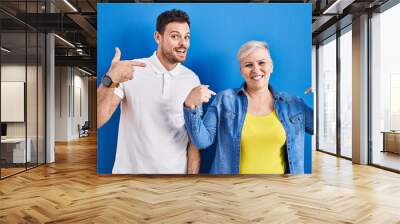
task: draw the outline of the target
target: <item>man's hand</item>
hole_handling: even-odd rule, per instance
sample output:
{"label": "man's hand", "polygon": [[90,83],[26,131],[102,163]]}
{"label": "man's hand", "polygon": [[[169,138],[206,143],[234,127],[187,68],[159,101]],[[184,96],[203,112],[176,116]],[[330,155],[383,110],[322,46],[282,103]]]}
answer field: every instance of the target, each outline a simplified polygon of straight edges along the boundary
{"label": "man's hand", "polygon": [[134,70],[134,66],[143,67],[147,66],[146,65],[145,63],[132,61],[133,60],[126,60],[120,61],[121,56],[121,52],[119,48],[117,48],[119,47],[115,48],[115,55],[113,59],[112,60],[111,65],[109,69],[108,74],[112,80],[114,82],[118,83],[122,83],[127,81],[133,79]]}
{"label": "man's hand", "polygon": [[197,106],[201,105],[202,103],[206,103],[208,102],[212,95],[216,95],[216,93],[207,88],[210,86],[206,85],[201,85],[192,89],[188,96],[187,97],[184,103],[185,106],[189,108],[193,109]]}
{"label": "man's hand", "polygon": [[198,149],[192,144],[190,143],[188,150],[187,167],[187,173],[190,174],[197,174],[199,173],[201,157],[200,159],[200,153]]}

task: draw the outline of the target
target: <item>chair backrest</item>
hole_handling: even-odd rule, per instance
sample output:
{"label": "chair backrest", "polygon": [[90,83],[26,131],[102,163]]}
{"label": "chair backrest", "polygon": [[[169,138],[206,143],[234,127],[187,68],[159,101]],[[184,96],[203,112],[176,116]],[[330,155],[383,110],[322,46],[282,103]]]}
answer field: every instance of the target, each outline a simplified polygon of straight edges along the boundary
{"label": "chair backrest", "polygon": [[89,129],[90,127],[90,122],[89,121],[85,121],[84,126],[83,124],[82,128]]}

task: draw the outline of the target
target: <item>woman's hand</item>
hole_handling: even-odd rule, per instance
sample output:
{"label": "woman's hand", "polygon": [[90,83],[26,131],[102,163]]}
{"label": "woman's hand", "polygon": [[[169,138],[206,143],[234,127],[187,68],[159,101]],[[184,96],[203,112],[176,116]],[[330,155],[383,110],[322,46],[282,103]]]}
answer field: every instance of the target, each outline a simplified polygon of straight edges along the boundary
{"label": "woman's hand", "polygon": [[201,85],[194,88],[193,88],[187,97],[184,103],[185,107],[187,107],[193,109],[203,103],[207,103],[211,97],[212,95],[216,95],[216,93],[207,88],[210,86],[206,85]]}

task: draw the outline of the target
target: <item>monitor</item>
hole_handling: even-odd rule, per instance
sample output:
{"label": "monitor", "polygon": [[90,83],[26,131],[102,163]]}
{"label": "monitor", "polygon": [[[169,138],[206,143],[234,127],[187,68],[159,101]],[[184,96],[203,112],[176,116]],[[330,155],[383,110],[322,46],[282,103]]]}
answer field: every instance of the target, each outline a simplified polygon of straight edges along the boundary
{"label": "monitor", "polygon": [[5,123],[1,123],[1,136],[7,136],[7,124]]}

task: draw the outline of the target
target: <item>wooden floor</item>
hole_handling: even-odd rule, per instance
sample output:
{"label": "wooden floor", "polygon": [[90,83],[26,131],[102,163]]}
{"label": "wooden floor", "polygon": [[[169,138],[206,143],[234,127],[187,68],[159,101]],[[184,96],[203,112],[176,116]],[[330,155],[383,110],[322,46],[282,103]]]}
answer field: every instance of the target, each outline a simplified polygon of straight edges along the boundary
{"label": "wooden floor", "polygon": [[352,165],[350,161],[336,158],[319,152],[314,154],[313,175],[293,176],[273,176],[269,175],[257,176],[192,176],[188,177],[174,176],[97,176],[96,171],[96,138],[90,137],[83,140],[64,144],[56,144],[56,163],[39,167],[0,181],[0,223],[173,223],[343,223],[400,223],[400,175],[368,166]]}
{"label": "wooden floor", "polygon": [[25,164],[18,164],[18,167],[13,167],[1,168],[1,178],[5,178],[9,176],[14,175],[21,172],[26,171],[28,169],[32,169],[38,166],[37,165],[37,164],[30,163],[30,165],[28,162],[27,167],[25,167]]}
{"label": "wooden floor", "polygon": [[373,156],[373,163],[379,165],[391,168],[396,170],[400,170],[400,154],[398,154],[390,152],[382,152],[378,150],[375,150]]}
{"label": "wooden floor", "polygon": [[1,168],[1,176],[2,178],[5,177],[21,172],[26,170],[26,168],[25,167],[21,168],[17,167],[19,168]]}

